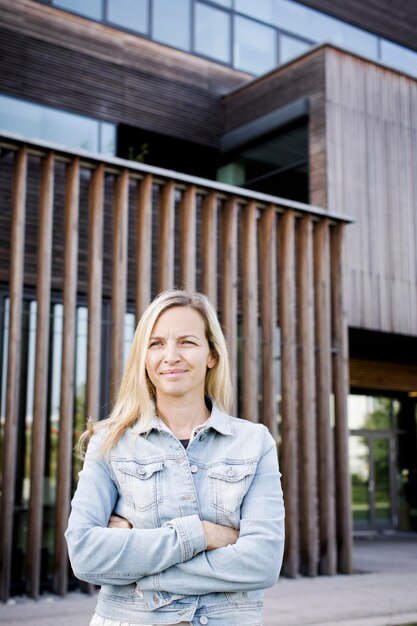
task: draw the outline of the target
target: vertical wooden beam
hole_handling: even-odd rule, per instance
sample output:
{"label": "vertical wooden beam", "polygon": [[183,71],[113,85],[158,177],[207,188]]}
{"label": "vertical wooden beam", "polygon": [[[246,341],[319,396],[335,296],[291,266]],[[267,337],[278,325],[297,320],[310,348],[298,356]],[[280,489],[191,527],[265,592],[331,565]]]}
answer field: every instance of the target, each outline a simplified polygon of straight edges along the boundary
{"label": "vertical wooden beam", "polygon": [[152,244],[152,186],[153,180],[152,175],[147,174],[138,185],[138,190],[136,212],[136,315],[136,320],[138,321],[151,300],[151,270],[152,266],[151,262]]}
{"label": "vertical wooden beam", "polygon": [[231,375],[233,387],[235,394],[235,399],[233,407],[233,411],[236,415],[237,409],[236,395],[237,391],[237,292],[238,285],[237,262],[237,236],[238,214],[238,204],[236,198],[232,197],[227,202],[222,213],[222,244],[223,256],[222,279],[222,322],[228,344],[230,359]]}
{"label": "vertical wooden beam", "polygon": [[338,562],[338,571],[347,574],[352,572],[352,530],[351,497],[351,483],[349,465],[349,433],[347,409],[347,399],[349,391],[348,338],[348,329],[346,305],[344,296],[345,288],[343,257],[344,231],[346,227],[342,224],[337,224],[331,228],[331,287],[333,327],[333,363],[335,414],[335,453],[336,475],[336,519]]}
{"label": "vertical wooden beam", "polygon": [[214,305],[217,306],[217,246],[217,205],[218,201],[216,192],[211,191],[204,199],[202,213],[202,290],[209,298]]}
{"label": "vertical wooden beam", "polygon": [[1,501],[0,516],[0,600],[6,602],[9,596],[13,534],[14,505],[16,473],[16,459],[19,401],[20,368],[21,364],[21,339],[24,261],[25,233],[25,215],[27,172],[27,149],[25,145],[18,153],[15,159],[13,178],[12,201],[11,245],[10,254],[10,284],[9,289],[10,303],[7,374],[5,413],[6,417],[3,447],[3,491]]}
{"label": "vertical wooden beam", "polygon": [[161,225],[159,247],[159,291],[173,288],[174,284],[174,238],[175,234],[174,230],[175,218],[174,207],[175,209],[175,185],[173,180],[166,182],[160,193],[160,221]]}
{"label": "vertical wooden beam", "polygon": [[111,396],[114,397],[117,393],[122,375],[123,365],[124,335],[124,320],[126,308],[127,282],[127,248],[129,171],[125,169],[118,176],[115,184],[113,210],[113,256],[112,279],[112,321],[110,382]]}
{"label": "vertical wooden beam", "polygon": [[286,505],[286,537],[284,571],[287,576],[294,577],[298,574],[299,522],[298,497],[297,438],[297,400],[296,341],[295,280],[295,219],[293,211],[286,211],[280,220],[279,279],[279,307],[280,313],[282,366],[282,441],[281,464],[282,468],[284,497]]}
{"label": "vertical wooden beam", "polygon": [[28,538],[28,557],[29,571],[28,582],[30,595],[35,598],[39,596],[42,541],[45,459],[46,432],[48,419],[47,412],[47,394],[48,372],[50,317],[51,260],[52,256],[53,191],[54,173],[54,158],[53,153],[48,153],[42,163],[40,194],[38,251],[37,278],[37,308],[34,404],[32,432],[31,478]]}
{"label": "vertical wooden beam", "polygon": [[276,317],[276,239],[275,235],[276,209],[271,205],[266,209],[262,211],[260,221],[260,243],[262,247],[260,253],[260,276],[261,310],[262,352],[262,421],[269,429],[275,439],[277,436],[277,382],[276,378],[277,374],[275,357],[276,327],[277,322]]}
{"label": "vertical wooden beam", "polygon": [[102,293],[103,271],[103,229],[104,195],[104,164],[100,163],[92,174],[90,183],[89,196],[89,240],[87,301],[88,315],[87,363],[86,396],[86,416],[96,421],[99,416],[100,376],[101,338],[102,316]]}
{"label": "vertical wooden beam", "polygon": [[330,420],[331,366],[331,331],[330,308],[329,261],[329,247],[328,224],[325,219],[316,225],[314,231],[314,265],[316,352],[316,386],[317,408],[318,460],[319,527],[320,573],[333,576],[336,572],[335,512],[333,437]]}
{"label": "vertical wooden beam", "polygon": [[318,553],[317,548],[317,511],[316,507],[317,493],[316,448],[315,405],[315,380],[314,355],[315,351],[314,336],[314,306],[312,260],[312,222],[310,216],[303,216],[299,222],[297,242],[298,326],[299,364],[299,461],[300,529],[301,571],[308,576],[317,576]]}
{"label": "vertical wooden beam", "polygon": [[64,251],[63,326],[60,414],[58,450],[57,485],[55,537],[54,554],[54,573],[53,588],[54,592],[60,595],[65,595],[67,591],[68,577],[68,561],[66,544],[64,536],[68,520],[70,504],[73,436],[75,355],[77,276],[78,246],[79,184],[79,173],[80,169],[79,158],[75,157],[67,168],[65,214]]}
{"label": "vertical wooden beam", "polygon": [[242,417],[255,422],[259,421],[258,400],[258,378],[259,374],[258,363],[258,285],[257,252],[257,209],[255,201],[251,201],[243,209],[242,269],[243,289],[243,299],[242,303],[243,315],[243,372]]}
{"label": "vertical wooden beam", "polygon": [[181,208],[181,252],[180,256],[181,268],[181,288],[190,291],[195,291],[196,285],[196,189],[194,185],[190,185],[185,191],[182,199]]}

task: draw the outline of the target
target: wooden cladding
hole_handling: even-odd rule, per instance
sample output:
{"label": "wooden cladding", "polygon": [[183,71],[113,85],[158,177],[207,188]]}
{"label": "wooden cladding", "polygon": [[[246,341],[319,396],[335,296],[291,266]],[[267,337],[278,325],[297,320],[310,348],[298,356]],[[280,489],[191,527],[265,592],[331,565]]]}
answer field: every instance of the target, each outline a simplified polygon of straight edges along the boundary
{"label": "wooden cladding", "polygon": [[[52,586],[55,593],[64,594],[68,587],[68,561],[63,538],[74,481],[72,453],[76,412],[97,420],[104,397],[114,398],[126,356],[127,318],[137,320],[157,291],[173,286],[206,292],[217,307],[229,347],[233,379],[236,390],[235,412],[243,418],[266,424],[279,444],[286,512],[286,550],[284,570],[288,575],[347,572],[351,569],[350,494],[348,484],[346,407],[347,381],[346,320],[343,293],[342,257],[343,223],[313,208],[179,174],[175,179],[171,173],[120,160],[100,161],[66,153],[51,152],[37,143],[27,148],[7,138],[12,196],[9,296],[10,320],[4,437],[3,496],[1,506],[1,596],[4,601],[9,595],[13,544],[12,521],[15,513],[16,455],[18,436],[18,398],[26,398],[20,371],[22,311],[32,274],[25,266],[25,222],[36,223],[38,247],[35,400],[31,429],[32,455],[29,502],[29,542],[26,548],[27,590],[36,598],[42,586],[42,530],[46,522],[44,484],[46,431],[50,414],[50,324],[52,301],[63,304],[63,315],[57,463],[54,469]],[[79,365],[77,318],[79,307],[86,308],[84,403],[75,402],[76,372]],[[59,283],[52,246],[62,229],[63,273]],[[31,188],[40,189],[37,204],[26,198]],[[34,166],[28,180],[28,159]],[[334,393],[333,417],[329,407]]]}

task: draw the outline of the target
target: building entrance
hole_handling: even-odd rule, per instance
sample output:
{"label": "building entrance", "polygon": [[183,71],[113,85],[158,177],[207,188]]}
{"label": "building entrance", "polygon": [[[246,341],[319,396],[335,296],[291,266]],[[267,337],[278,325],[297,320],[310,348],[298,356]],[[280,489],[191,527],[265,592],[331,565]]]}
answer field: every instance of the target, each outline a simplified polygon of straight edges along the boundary
{"label": "building entrance", "polygon": [[349,398],[349,422],[350,430],[349,453],[352,490],[352,513],[354,530],[382,530],[386,529],[407,530],[417,530],[416,437],[416,416],[415,403],[408,395],[402,394],[392,397],[352,394]]}
{"label": "building entrance", "polygon": [[356,528],[396,528],[398,524],[398,514],[396,492],[396,454],[395,437],[392,433],[388,434],[376,432],[362,431],[352,431],[350,441],[350,461],[352,481],[353,520]]}

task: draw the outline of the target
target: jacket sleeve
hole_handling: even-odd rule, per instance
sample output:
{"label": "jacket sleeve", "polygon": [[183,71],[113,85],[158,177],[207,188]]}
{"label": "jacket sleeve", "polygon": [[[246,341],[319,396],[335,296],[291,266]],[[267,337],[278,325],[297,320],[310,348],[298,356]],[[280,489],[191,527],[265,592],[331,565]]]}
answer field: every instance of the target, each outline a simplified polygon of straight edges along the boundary
{"label": "jacket sleeve", "polygon": [[240,535],[236,543],[219,549],[204,552],[183,563],[179,563],[158,574],[138,580],[138,585],[142,591],[153,590],[180,593],[185,591],[190,595],[200,595],[215,592],[232,592],[264,589],[274,585],[278,579],[282,562],[284,546],[284,508],[277,457],[276,444],[269,432],[265,429],[266,451],[259,461],[254,478],[242,504]]}
{"label": "jacket sleeve", "polygon": [[108,464],[105,459],[97,454],[98,442],[98,435],[94,435],[90,442],[83,469],[80,473],[79,483],[72,502],[72,508],[66,533],[69,555],[74,574],[80,579],[96,584],[109,584],[124,585],[135,581],[140,578],[166,569],[175,564],[191,558],[206,548],[204,529],[198,516],[194,515],[174,519],[159,528],[151,529],[129,529],[107,528],[108,521],[118,499],[117,485],[112,478]]}

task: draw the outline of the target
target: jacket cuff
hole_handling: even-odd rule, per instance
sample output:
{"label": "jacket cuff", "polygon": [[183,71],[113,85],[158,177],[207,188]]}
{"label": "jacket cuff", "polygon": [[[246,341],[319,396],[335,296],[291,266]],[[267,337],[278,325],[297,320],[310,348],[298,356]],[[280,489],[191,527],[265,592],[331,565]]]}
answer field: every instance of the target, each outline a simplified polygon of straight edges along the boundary
{"label": "jacket cuff", "polygon": [[203,526],[201,521],[197,515],[184,516],[186,517],[174,518],[170,523],[175,529],[180,542],[182,561],[187,561],[202,551],[206,550],[206,539]]}

